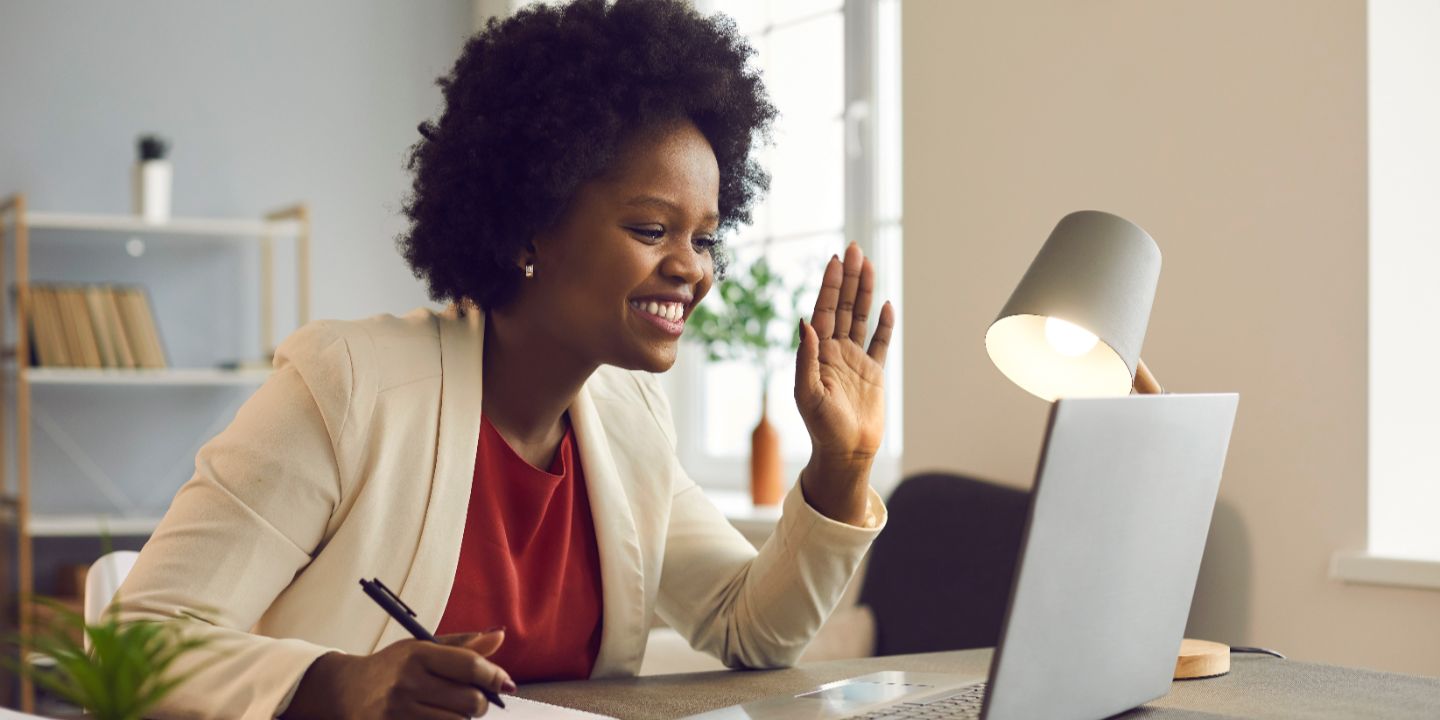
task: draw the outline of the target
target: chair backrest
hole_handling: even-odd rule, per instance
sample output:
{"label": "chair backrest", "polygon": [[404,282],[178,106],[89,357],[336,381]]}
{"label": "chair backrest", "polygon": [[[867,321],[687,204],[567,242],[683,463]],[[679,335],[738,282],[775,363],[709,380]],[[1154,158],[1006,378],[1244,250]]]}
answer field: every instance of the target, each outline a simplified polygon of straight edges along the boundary
{"label": "chair backrest", "polygon": [[[136,551],[122,550],[111,552],[101,557],[90,566],[86,576],[84,596],[84,617],[87,624],[93,624],[101,619],[105,610],[111,603],[124,580],[133,567],[139,555]],[[89,640],[87,636],[86,645],[88,650]]]}
{"label": "chair backrest", "polygon": [[899,484],[887,502],[888,525],[872,544],[859,602],[873,608],[876,627],[876,656],[996,646],[1012,586],[1030,499],[1030,492],[952,474],[936,473],[910,477]]}

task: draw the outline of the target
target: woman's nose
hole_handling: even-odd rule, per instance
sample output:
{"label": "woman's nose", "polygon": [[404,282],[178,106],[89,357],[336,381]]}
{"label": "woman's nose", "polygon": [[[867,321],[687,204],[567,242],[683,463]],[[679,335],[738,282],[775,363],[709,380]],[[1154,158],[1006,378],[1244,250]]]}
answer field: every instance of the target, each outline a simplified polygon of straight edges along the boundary
{"label": "woman's nose", "polygon": [[662,262],[661,270],[663,275],[692,284],[698,282],[703,278],[705,273],[704,262],[704,254],[696,251],[688,243],[681,247],[677,247],[666,254]]}

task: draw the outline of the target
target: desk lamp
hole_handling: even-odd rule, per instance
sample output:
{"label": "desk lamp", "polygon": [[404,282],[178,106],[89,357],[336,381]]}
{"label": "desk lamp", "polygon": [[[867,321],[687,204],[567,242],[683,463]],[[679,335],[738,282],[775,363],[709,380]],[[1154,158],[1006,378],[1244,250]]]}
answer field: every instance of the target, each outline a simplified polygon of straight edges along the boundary
{"label": "desk lamp", "polygon": [[[1161,388],[1139,356],[1149,318],[1162,259],[1156,243],[1143,229],[1117,215],[1096,211],[1070,213],[1058,223],[985,336],[987,353],[1000,371],[1021,388],[1049,402],[1061,397],[1095,397],[1161,393]],[[1175,675],[1176,679],[1222,675],[1229,670],[1229,647],[1219,643],[1187,639],[1182,644]]]}

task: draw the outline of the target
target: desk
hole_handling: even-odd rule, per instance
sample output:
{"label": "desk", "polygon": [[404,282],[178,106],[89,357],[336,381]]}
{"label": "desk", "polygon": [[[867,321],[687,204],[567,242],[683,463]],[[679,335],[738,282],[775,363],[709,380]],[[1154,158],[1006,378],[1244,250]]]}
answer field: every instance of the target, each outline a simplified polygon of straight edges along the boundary
{"label": "desk", "polygon": [[[1254,655],[1234,655],[1231,674],[1219,678],[1175,682],[1169,695],[1119,717],[1130,718],[1340,718],[1440,719],[1440,679],[1314,664]],[[981,676],[986,673],[992,650],[986,649],[825,662],[777,671],[718,672],[543,684],[522,688],[520,695],[546,702],[589,710],[628,720],[670,719],[787,692],[797,692],[827,682],[884,670],[947,672]]]}

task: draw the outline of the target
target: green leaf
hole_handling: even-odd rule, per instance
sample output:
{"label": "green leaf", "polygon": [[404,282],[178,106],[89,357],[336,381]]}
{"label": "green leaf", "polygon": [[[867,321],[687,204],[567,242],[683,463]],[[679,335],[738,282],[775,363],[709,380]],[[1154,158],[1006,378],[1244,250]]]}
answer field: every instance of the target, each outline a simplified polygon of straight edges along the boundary
{"label": "green leaf", "polygon": [[688,339],[702,346],[709,361],[744,360],[766,370],[773,359],[768,356],[775,350],[788,347],[793,352],[798,346],[798,336],[795,330],[800,316],[799,299],[808,290],[803,286],[792,288],[787,286],[784,278],[772,269],[767,259],[762,256],[744,268],[732,268],[729,277],[718,284],[715,292],[693,310],[687,325]]}
{"label": "green leaf", "polygon": [[[173,678],[170,668],[182,658],[209,645],[209,640],[185,632],[196,620],[186,619],[121,621],[118,602],[109,607],[99,622],[86,625],[82,615],[46,598],[31,598],[31,602],[51,608],[54,617],[48,624],[34,623],[35,631],[22,643],[20,636],[5,638],[11,644],[27,646],[54,659],[54,668],[43,668],[0,655],[0,664],[32,678],[38,685],[68,701],[85,708],[98,720],[140,720],[152,707],[182,683],[223,657],[220,652]],[[71,636],[79,630],[92,644],[89,652]]]}

